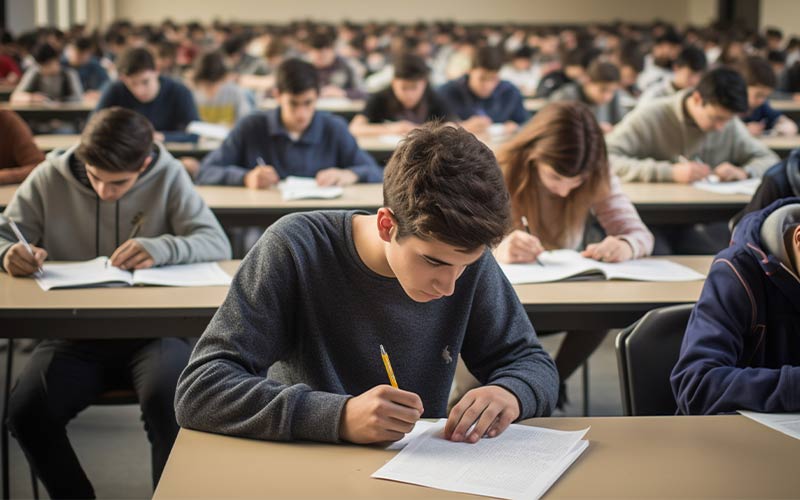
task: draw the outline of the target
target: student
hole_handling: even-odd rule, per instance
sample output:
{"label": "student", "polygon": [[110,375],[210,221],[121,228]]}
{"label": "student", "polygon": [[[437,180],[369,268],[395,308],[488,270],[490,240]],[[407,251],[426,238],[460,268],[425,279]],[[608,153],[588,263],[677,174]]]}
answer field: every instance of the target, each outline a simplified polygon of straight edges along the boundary
{"label": "student", "polygon": [[672,66],[672,76],[650,86],[641,96],[639,100],[639,104],[645,103],[661,97],[671,96],[682,90],[689,88],[694,88],[699,82],[706,70],[707,66],[707,60],[704,51],[694,46],[688,46],[682,49]]}
{"label": "student", "polygon": [[619,97],[620,81],[620,71],[615,64],[605,61],[595,60],[586,71],[586,77],[582,83],[570,83],[562,86],[550,96],[550,101],[579,101],[589,106],[604,133],[610,132],[616,123],[620,121],[625,114]]}
{"label": "student", "polygon": [[704,178],[713,173],[725,182],[760,176],[771,166],[780,160],[777,155],[751,136],[736,114],[747,111],[747,88],[740,74],[728,68],[718,68],[706,74],[695,89],[686,89],[667,99],[658,100],[636,108],[623,119],[607,138],[612,170],[624,181],[689,183]]}
{"label": "student", "polygon": [[700,297],[689,319],[679,358],[670,378],[679,412],[685,414],[707,414],[732,413],[741,410],[771,413],[800,411],[800,400],[797,389],[800,384],[800,273],[800,198],[786,198],[745,216],[736,228],[731,246],[717,255],[707,277]]}
{"label": "student", "polygon": [[[606,262],[617,262],[649,256],[653,248],[653,236],[643,223],[629,199],[622,191],[619,180],[611,174],[602,132],[589,107],[577,102],[559,102],[546,105],[509,141],[498,152],[498,160],[505,177],[505,183],[511,195],[511,212],[515,230],[504,238],[493,253],[500,263],[532,263],[542,251],[562,248],[581,249],[590,214],[594,215],[607,236],[602,241],[582,247],[584,256]],[[562,386],[559,404],[566,400],[563,383],[590,355],[604,339],[606,330],[568,333],[555,360]],[[528,219],[530,234],[526,231],[521,222],[523,215]]]}
{"label": "student", "polygon": [[[14,276],[30,276],[46,259],[80,261],[110,254],[111,264],[124,269],[140,269],[155,266],[230,259],[230,245],[218,222],[193,187],[188,175],[162,145],[153,145],[153,130],[146,118],[130,110],[116,107],[100,111],[90,119],[81,137],[80,144],[64,152],[53,152],[22,184],[3,214],[14,219],[34,250],[33,258],[5,225],[0,227],[0,256],[4,270]],[[94,491],[67,437],[66,424],[107,390],[130,384],[136,390],[152,451],[153,485],[157,483],[178,430],[172,403],[178,375],[188,360],[191,346],[185,338],[117,340],[44,340],[37,346],[9,398],[9,426],[51,498],[73,497],[94,498]],[[143,217],[137,236],[126,239],[138,217]]]}
{"label": "student", "polygon": [[232,36],[225,41],[222,45],[222,50],[226,57],[226,63],[233,73],[237,75],[248,75],[263,76],[269,74],[269,70],[266,61],[247,53],[246,49],[249,42],[248,38],[241,36]]}
{"label": "student", "polygon": [[600,52],[594,49],[588,50],[576,48],[567,52],[563,57],[562,68],[546,73],[544,73],[538,85],[535,98],[549,98],[551,94],[564,85],[575,82],[580,82],[584,80],[586,70],[593,60],[599,56]]}
{"label": "student", "polygon": [[454,113],[463,121],[463,126],[473,132],[485,131],[491,123],[504,123],[510,133],[530,117],[523,105],[523,99],[520,91],[509,82],[500,80],[499,71],[503,63],[503,56],[501,50],[490,47],[483,47],[478,49],[472,62],[472,66],[467,75],[451,81],[440,88],[440,93],[449,104]]}
{"label": "student", "polygon": [[14,112],[10,110],[0,110],[0,128],[3,132],[0,136],[0,185],[19,183],[23,181],[37,165],[44,160],[44,155],[34,142],[32,134],[27,124]]}
{"label": "student", "polygon": [[344,120],[328,113],[315,110],[319,89],[318,73],[309,63],[296,59],[288,59],[278,67],[275,97],[279,105],[275,109],[252,113],[239,121],[220,147],[203,159],[197,179],[198,184],[242,185],[254,189],[266,189],[289,175],[315,177],[320,185],[346,185],[358,182],[381,182],[383,172],[370,155],[362,151],[348,131]]}
{"label": "student", "polygon": [[669,29],[656,39],[649,54],[645,56],[645,65],[644,70],[640,73],[637,84],[638,88],[644,92],[652,85],[670,77],[670,72],[673,62],[677,57],[681,50],[682,46],[682,39],[674,30]]}
{"label": "student", "polygon": [[178,59],[179,49],[178,45],[172,42],[164,40],[156,44],[153,51],[155,55],[154,59],[156,72],[161,76],[180,81],[182,80],[182,72],[181,67],[178,63]]}
{"label": "student", "polygon": [[192,78],[194,85],[194,96],[201,120],[206,122],[231,126],[238,120],[250,113],[255,108],[251,98],[246,91],[228,79],[228,71],[223,56],[220,52],[210,52],[202,55],[196,60]]}
{"label": "student", "polygon": [[766,133],[773,133],[777,135],[797,135],[798,127],[795,122],[770,106],[768,98],[776,88],[777,79],[768,60],[755,56],[751,56],[746,58],[740,68],[747,84],[748,100],[748,113],[743,119],[748,129],[753,136],[760,136]]}
{"label": "student", "polygon": [[731,220],[731,226],[735,226],[746,214],[762,209],[779,199],[793,197],[800,197],[800,149],[793,149],[787,158],[776,164],[766,171],[759,186],[747,206]]}
{"label": "student", "polygon": [[308,43],[309,47],[308,58],[318,72],[321,86],[320,97],[346,97],[352,99],[362,98],[365,94],[361,87],[361,83],[354,70],[345,59],[337,55],[334,49],[335,42],[333,37],[324,33],[316,33],[310,37]]}
{"label": "student", "polygon": [[59,53],[51,46],[47,44],[39,44],[33,49],[33,54],[36,64],[27,70],[10,97],[11,102],[17,104],[42,103],[51,101],[62,102],[73,102],[81,100],[83,91],[78,75],[74,70],[67,68],[62,68],[59,58]]}
{"label": "student", "polygon": [[[449,414],[444,436],[454,441],[477,442],[482,436],[497,437],[512,421],[551,414],[557,395],[557,373],[549,356],[543,351],[517,297],[488,249],[502,238],[510,224],[508,198],[493,152],[471,134],[461,128],[428,124],[411,132],[387,164],[383,207],[374,215],[355,210],[289,214],[270,227],[242,263],[227,297],[202,336],[180,380],[176,398],[176,415],[182,427],[258,439],[367,443],[396,441],[411,430],[417,419],[443,417],[459,353],[483,386],[467,393]],[[388,351],[399,388],[390,387],[380,356],[380,344]]]}
{"label": "student", "polygon": [[124,52],[117,63],[117,69],[119,73],[119,80],[107,86],[102,94],[97,106],[97,111],[113,106],[119,106],[134,110],[148,118],[158,133],[157,138],[172,142],[197,140],[194,136],[184,132],[190,122],[199,119],[197,109],[191,91],[181,83],[158,74],[152,54],[146,48],[135,48]]}
{"label": "student", "polygon": [[500,70],[499,77],[503,80],[508,81],[517,87],[524,96],[534,96],[541,77],[539,64],[534,64],[533,58],[534,56],[534,50],[527,46],[522,46],[513,52],[510,62],[504,65]]}
{"label": "student", "polygon": [[370,96],[363,112],[354,117],[349,128],[351,133],[357,136],[392,134],[403,135],[423,123],[433,120],[447,121],[455,118],[450,111],[446,102],[431,87],[428,80],[429,68],[421,57],[409,53],[399,57],[394,64],[394,75],[390,85],[382,91]]}
{"label": "student", "polygon": [[108,73],[93,54],[95,47],[94,42],[89,37],[82,37],[74,40],[67,44],[64,53],[63,66],[75,70],[79,76],[84,93],[84,98],[91,99],[95,99],[99,98],[99,92],[110,80]]}

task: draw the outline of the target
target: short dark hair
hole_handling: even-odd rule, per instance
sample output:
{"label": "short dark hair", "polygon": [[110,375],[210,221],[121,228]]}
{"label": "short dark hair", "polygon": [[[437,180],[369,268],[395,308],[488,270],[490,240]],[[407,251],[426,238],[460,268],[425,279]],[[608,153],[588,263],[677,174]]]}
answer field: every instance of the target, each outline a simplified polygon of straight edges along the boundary
{"label": "short dark hair", "polygon": [[319,77],[316,69],[309,63],[296,58],[291,58],[282,62],[278,67],[276,73],[276,88],[281,93],[300,94],[312,89],[319,91]]}
{"label": "short dark hair", "polygon": [[311,35],[308,39],[308,46],[312,49],[317,49],[315,50],[330,48],[334,47],[335,42],[332,36],[326,33],[322,32],[318,32]]}
{"label": "short dark hair", "polygon": [[787,56],[784,51],[776,50],[770,50],[767,54],[767,60],[771,63],[782,64],[786,64],[787,60]]}
{"label": "short dark hair", "polygon": [[756,56],[750,56],[745,59],[740,68],[745,81],[748,86],[762,86],[774,89],[777,85],[777,78],[769,62],[764,58]]}
{"label": "short dark hair", "polygon": [[774,38],[779,39],[779,40],[783,38],[783,32],[779,28],[771,27],[766,30],[765,34],[767,38]]}
{"label": "short dark hair", "polygon": [[681,45],[683,42],[683,40],[677,32],[672,29],[667,29],[662,35],[658,36],[655,40],[656,45],[662,44]]}
{"label": "short dark hair", "polygon": [[217,50],[200,55],[195,63],[193,78],[194,82],[204,82],[215,83],[224,79],[228,73],[223,54]]}
{"label": "short dark hair", "polygon": [[40,65],[42,65],[59,58],[59,52],[48,43],[41,43],[36,46],[33,50],[32,55],[35,61]]}
{"label": "short dark hair", "polygon": [[405,53],[398,57],[394,64],[394,78],[405,80],[427,80],[429,73],[429,69],[423,58],[412,54]]}
{"label": "short dark hair", "polygon": [[512,59],[532,59],[535,54],[534,48],[533,50],[529,45],[524,45],[519,48],[512,53]]}
{"label": "short dark hair", "polygon": [[697,86],[696,90],[706,104],[718,105],[734,113],[745,113],[748,109],[748,104],[747,87],[744,79],[740,73],[732,69],[726,67],[722,67],[713,70],[705,74]]}
{"label": "short dark hair", "polygon": [[114,172],[133,172],[138,170],[152,151],[154,130],[149,120],[142,115],[130,109],[115,106],[98,111],[88,122],[81,135],[80,143],[75,152],[76,157],[81,161],[105,171]]}
{"label": "short dark hair", "polygon": [[587,69],[586,75],[591,82],[596,83],[619,83],[621,79],[620,70],[616,65],[610,62],[606,61],[595,60]]}
{"label": "short dark hair", "polygon": [[706,70],[707,66],[707,59],[704,51],[694,46],[688,46],[682,49],[674,63],[674,66],[688,68],[694,72],[701,72]]}
{"label": "short dark hair", "polygon": [[231,55],[243,52],[246,47],[248,43],[248,39],[243,36],[232,36],[227,39],[222,45],[222,51],[227,55]]}
{"label": "short dark hair", "polygon": [[80,37],[76,39],[72,42],[72,44],[78,52],[86,52],[95,49],[95,44],[93,39],[89,37]]}
{"label": "short dark hair", "polygon": [[424,240],[435,240],[469,251],[485,246],[493,246],[499,243],[510,228],[509,195],[496,159],[491,149],[466,130],[436,122],[431,122],[410,132],[396,149],[386,166],[383,187],[384,206],[392,210],[398,226],[397,240],[412,235]]}
{"label": "short dark hair", "polygon": [[178,51],[178,46],[176,43],[165,40],[160,42],[156,46],[156,53],[157,57],[164,58],[176,58]]}
{"label": "short dark hair", "polygon": [[153,55],[148,49],[139,47],[141,48],[132,48],[127,50],[121,55],[117,64],[118,73],[123,76],[130,76],[144,71],[151,70],[155,71],[156,67]]}
{"label": "short dark hair", "polygon": [[504,54],[499,48],[487,46],[478,48],[473,58],[472,65],[472,69],[484,69],[484,70],[496,72],[500,70],[504,62]]}

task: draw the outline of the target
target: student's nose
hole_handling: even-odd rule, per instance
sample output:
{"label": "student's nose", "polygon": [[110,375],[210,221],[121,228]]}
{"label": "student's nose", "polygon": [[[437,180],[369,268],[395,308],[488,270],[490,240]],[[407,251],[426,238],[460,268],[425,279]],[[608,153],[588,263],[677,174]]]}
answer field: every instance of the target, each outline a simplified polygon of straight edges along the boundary
{"label": "student's nose", "polygon": [[445,296],[450,296],[454,293],[456,281],[460,274],[455,269],[451,271],[446,273],[439,277],[434,284],[434,287],[437,292]]}

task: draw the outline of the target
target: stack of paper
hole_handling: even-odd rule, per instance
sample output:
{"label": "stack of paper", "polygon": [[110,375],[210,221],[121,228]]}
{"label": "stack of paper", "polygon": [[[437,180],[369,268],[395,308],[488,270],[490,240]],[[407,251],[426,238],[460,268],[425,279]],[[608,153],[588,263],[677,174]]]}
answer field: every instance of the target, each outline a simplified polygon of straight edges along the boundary
{"label": "stack of paper", "polygon": [[753,195],[756,191],[760,184],[761,178],[751,178],[746,180],[727,182],[713,182],[708,180],[704,180],[693,183],[693,186],[698,189],[719,194],[728,194],[732,195],[736,194]]}
{"label": "stack of paper", "polygon": [[309,178],[290,176],[283,181],[279,183],[278,188],[281,191],[283,199],[287,201],[303,199],[331,199],[340,197],[343,193],[343,188],[339,186],[333,186],[323,187],[319,186],[314,178]]}
{"label": "stack of paper", "polygon": [[482,439],[476,444],[450,442],[442,437],[445,420],[441,419],[438,423],[412,439],[394,458],[374,473],[372,477],[420,485],[445,490],[503,498],[537,498],[542,496],[588,446],[588,441],[582,439],[589,429],[569,432],[519,425],[512,425],[498,437]]}
{"label": "stack of paper", "polygon": [[34,277],[41,288],[45,291],[56,288],[68,288],[111,285],[150,285],[190,287],[195,286],[230,286],[231,277],[215,263],[203,263],[166,266],[137,270],[131,272],[109,265],[107,256],[98,258],[84,262],[57,264],[44,264],[42,273],[37,273]]}
{"label": "stack of paper", "polygon": [[616,263],[605,263],[583,257],[576,251],[567,249],[544,252],[539,257],[540,265],[535,263],[527,264],[501,264],[501,268],[512,284],[535,283],[543,283],[577,278],[596,277],[608,279],[667,282],[703,280],[704,276],[689,268],[667,260],[642,259]]}

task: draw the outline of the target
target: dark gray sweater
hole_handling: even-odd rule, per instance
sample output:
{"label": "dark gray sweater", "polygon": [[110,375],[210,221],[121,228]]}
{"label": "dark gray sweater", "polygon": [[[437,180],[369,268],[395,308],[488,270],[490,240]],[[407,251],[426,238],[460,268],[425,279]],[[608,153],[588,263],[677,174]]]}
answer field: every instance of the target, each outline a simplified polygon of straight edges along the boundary
{"label": "dark gray sweater", "polygon": [[516,395],[521,404],[521,418],[549,415],[556,401],[559,379],[553,362],[541,346],[515,293],[488,250],[460,276],[453,295],[427,303],[416,303],[407,296],[396,279],[383,277],[369,270],[357,254],[352,237],[352,217],[360,212],[335,211],[293,214],[285,217],[269,228],[241,264],[226,299],[200,339],[179,381],[176,397],[176,415],[180,426],[206,431],[269,440],[303,439],[338,442],[341,411],[348,397],[388,382],[378,348],[382,343],[390,355],[399,386],[422,397],[426,417],[444,417],[458,353],[481,383],[502,386]]}

